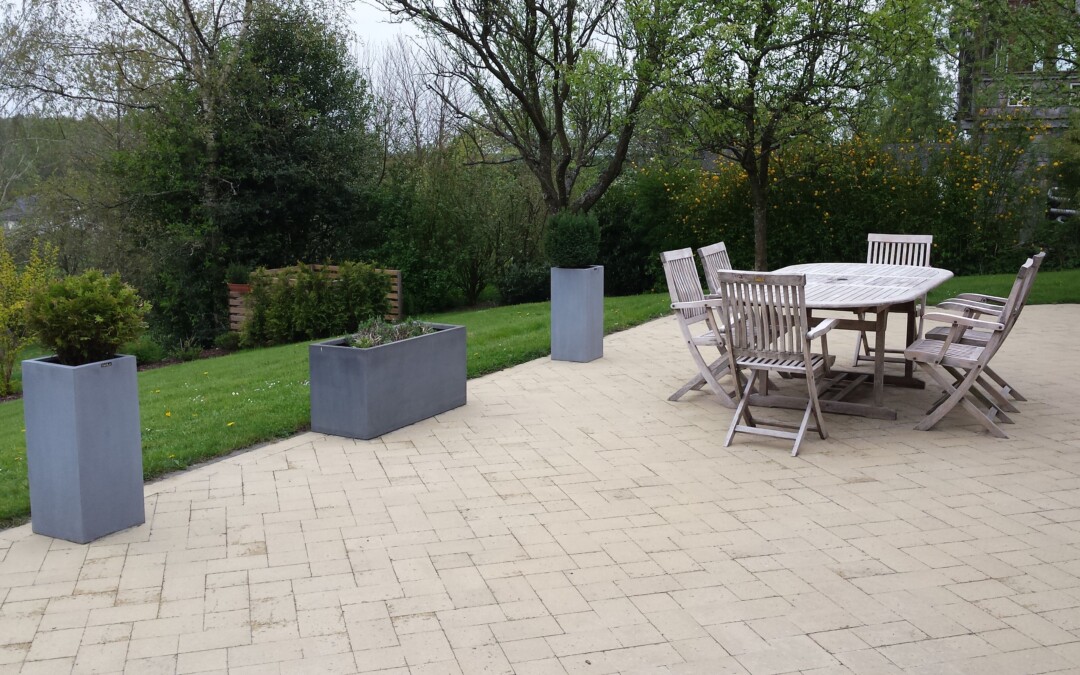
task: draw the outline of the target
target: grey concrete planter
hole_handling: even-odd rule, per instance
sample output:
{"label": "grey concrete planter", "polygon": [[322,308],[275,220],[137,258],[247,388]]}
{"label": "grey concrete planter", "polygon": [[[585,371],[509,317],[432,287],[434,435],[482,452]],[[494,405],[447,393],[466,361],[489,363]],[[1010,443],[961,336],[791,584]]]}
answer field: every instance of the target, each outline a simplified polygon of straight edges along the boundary
{"label": "grey concrete planter", "polygon": [[466,404],[466,327],[444,324],[430,324],[437,332],[370,348],[349,347],[342,338],[312,344],[309,348],[311,419],[312,431],[363,439],[370,439]]}
{"label": "grey concrete planter", "polygon": [[135,356],[118,356],[110,360],[75,366],[60,365],[50,357],[22,361],[23,392],[32,530],[36,533],[82,544],[145,522],[139,407]]}
{"label": "grey concrete planter", "polygon": [[603,266],[594,266],[586,268],[551,268],[551,359],[578,362],[588,362],[603,357],[603,316],[604,312],[603,297]]}

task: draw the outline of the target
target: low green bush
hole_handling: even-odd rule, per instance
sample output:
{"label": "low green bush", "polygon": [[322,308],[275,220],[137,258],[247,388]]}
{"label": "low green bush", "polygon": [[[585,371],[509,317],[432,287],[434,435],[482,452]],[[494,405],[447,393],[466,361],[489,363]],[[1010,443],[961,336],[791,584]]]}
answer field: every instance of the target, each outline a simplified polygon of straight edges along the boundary
{"label": "low green bush", "polygon": [[333,336],[353,331],[364,320],[385,314],[387,310],[388,277],[370,265],[348,262],[340,264],[336,280],[325,270],[302,264],[272,275],[258,269],[252,276],[252,292],[249,299],[250,315],[243,328],[243,344],[250,346],[265,346]]}
{"label": "low green bush", "polygon": [[122,347],[120,351],[125,354],[135,356],[139,364],[150,364],[157,363],[165,359],[167,355],[164,347],[148,335],[144,335],[135,340],[127,343]]}
{"label": "low green bush", "polygon": [[202,352],[202,348],[200,344],[192,339],[178,341],[177,345],[169,350],[169,356],[182,362],[193,361],[201,357]]}
{"label": "low green bush", "polygon": [[124,283],[117,274],[107,276],[96,270],[90,270],[80,275],[72,276],[53,283],[33,295],[28,306],[28,320],[43,347],[55,352],[60,363],[74,366],[108,359],[116,355],[121,345],[137,339],[146,328],[145,317],[150,308],[138,295],[134,288]]}
{"label": "low green bush", "polygon": [[232,263],[227,266],[225,274],[226,282],[232,284],[248,284],[250,280],[250,270],[249,266],[241,263]]}
{"label": "low green bush", "polygon": [[550,299],[550,269],[547,265],[540,263],[520,263],[511,260],[504,269],[498,280],[497,285],[501,302],[506,305],[510,305],[534,302],[541,302]]}
{"label": "low green bush", "polygon": [[216,348],[228,351],[235,351],[240,349],[242,337],[240,332],[235,331],[231,331],[220,334],[216,337],[213,344]]}
{"label": "low green bush", "polygon": [[597,264],[599,257],[600,229],[596,216],[591,214],[573,213],[564,211],[549,218],[544,240],[546,254],[553,267],[579,268]]}

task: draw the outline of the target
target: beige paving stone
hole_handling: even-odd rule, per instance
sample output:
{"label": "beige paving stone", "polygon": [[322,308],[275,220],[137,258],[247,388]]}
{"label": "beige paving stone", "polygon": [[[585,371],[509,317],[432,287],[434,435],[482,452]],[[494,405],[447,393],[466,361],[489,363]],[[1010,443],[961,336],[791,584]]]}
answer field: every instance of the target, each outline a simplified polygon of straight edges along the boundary
{"label": "beige paving stone", "polygon": [[49,631],[40,633],[36,636],[26,657],[26,661],[34,661],[76,656],[82,640],[83,628],[72,629]]}
{"label": "beige paving stone", "polygon": [[[896,422],[829,416],[830,439],[811,439],[796,459],[770,440],[720,444],[731,415],[702,392],[666,401],[692,370],[671,318],[606,337],[604,358],[588,365],[540,360],[469,382],[469,405],[369,442],[306,433],[148,484],[148,524],[83,547],[36,536],[26,526],[0,532],[0,671],[57,671],[291,673],[774,673],[971,673],[1080,671],[1080,417],[1070,403],[1080,398],[1080,358],[1047,356],[1071,353],[1080,306],[1030,307],[994,363],[1028,394],[1006,440],[992,439],[954,412],[929,433],[911,430],[935,392],[886,389]],[[829,345],[843,360],[853,343],[842,331]]]}
{"label": "beige paving stone", "polygon": [[128,647],[127,641],[100,644],[86,645],[79,648],[71,673],[109,673],[123,670],[127,655]]}
{"label": "beige paving stone", "polygon": [[31,675],[56,675],[62,673],[69,674],[73,672],[74,664],[75,660],[74,657],[63,658],[50,660],[33,662],[25,664],[22,668],[17,671],[19,674],[25,673]]}
{"label": "beige paving stone", "polygon": [[141,658],[135,658],[130,656],[125,663],[124,671],[125,675],[129,674],[134,675],[173,675],[176,671],[177,655],[171,655]]}

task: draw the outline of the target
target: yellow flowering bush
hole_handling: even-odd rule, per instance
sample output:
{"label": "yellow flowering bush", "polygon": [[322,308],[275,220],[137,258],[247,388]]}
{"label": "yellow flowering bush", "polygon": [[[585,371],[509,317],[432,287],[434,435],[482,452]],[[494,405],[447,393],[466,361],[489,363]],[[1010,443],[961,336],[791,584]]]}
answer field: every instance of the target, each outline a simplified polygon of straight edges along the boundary
{"label": "yellow flowering bush", "polygon": [[28,263],[21,269],[4,246],[3,237],[0,233],[0,397],[14,393],[12,382],[13,368],[19,352],[33,342],[34,336],[28,323],[27,302],[34,293],[49,282],[56,266],[58,252],[55,246],[33,243]]}
{"label": "yellow flowering bush", "polygon": [[[944,128],[935,143],[889,143],[861,137],[789,146],[773,157],[768,210],[768,260],[771,268],[809,261],[855,261],[865,259],[867,232],[932,233],[935,245],[931,263],[961,274],[994,273],[1012,270],[1040,244],[1054,248],[1042,229],[1044,206],[1039,170],[1030,157],[1030,128],[1020,126],[1010,129],[991,129],[967,138]],[[625,191],[635,203],[620,212],[630,215],[652,249],[645,255],[654,285],[661,286],[663,278],[656,256],[660,251],[725,241],[735,267],[751,267],[754,259],[753,220],[749,190],[742,167],[720,158],[712,165],[666,165],[658,161],[631,169],[632,189]]]}

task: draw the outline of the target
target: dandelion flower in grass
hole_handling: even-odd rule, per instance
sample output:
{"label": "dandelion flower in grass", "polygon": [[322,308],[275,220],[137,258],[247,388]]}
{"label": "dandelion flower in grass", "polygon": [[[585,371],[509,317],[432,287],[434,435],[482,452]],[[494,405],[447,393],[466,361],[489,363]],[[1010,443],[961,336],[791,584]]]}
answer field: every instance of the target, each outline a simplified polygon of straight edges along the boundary
{"label": "dandelion flower in grass", "polygon": [[227,426],[230,427],[234,426],[235,422],[230,421],[230,422],[227,423]]}
{"label": "dandelion flower in grass", "polygon": [[171,411],[166,411],[165,414],[166,417],[171,417]]}

